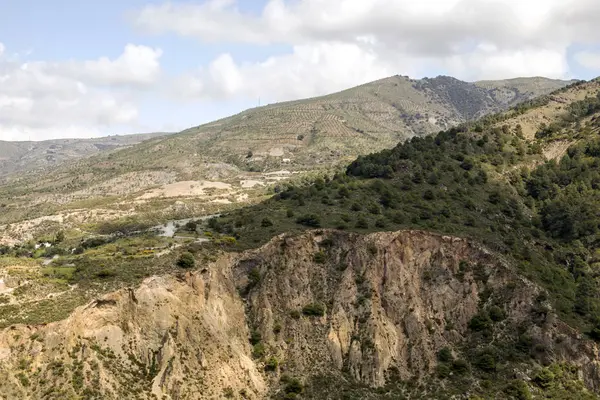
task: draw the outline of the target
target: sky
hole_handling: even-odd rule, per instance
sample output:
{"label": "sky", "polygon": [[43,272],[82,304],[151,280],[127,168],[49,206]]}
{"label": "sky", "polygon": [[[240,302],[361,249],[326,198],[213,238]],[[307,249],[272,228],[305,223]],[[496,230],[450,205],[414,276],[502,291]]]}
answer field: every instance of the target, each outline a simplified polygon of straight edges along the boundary
{"label": "sky", "polygon": [[121,0],[93,1],[73,0],[0,0],[0,140],[37,140],[160,131],[177,131],[236,113],[261,104],[322,95],[397,74],[420,78],[447,74],[466,81],[534,76],[568,79],[590,79],[600,75],[600,34],[594,26],[600,18],[600,2],[596,0],[210,0]]}

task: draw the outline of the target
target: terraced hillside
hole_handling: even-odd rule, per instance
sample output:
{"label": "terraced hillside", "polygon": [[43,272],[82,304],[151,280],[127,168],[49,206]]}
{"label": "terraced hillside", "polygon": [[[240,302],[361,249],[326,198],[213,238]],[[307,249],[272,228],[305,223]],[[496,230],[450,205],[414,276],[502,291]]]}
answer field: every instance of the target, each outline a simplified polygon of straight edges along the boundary
{"label": "terraced hillside", "polygon": [[31,170],[44,170],[55,167],[63,162],[88,157],[102,152],[114,150],[140,143],[145,140],[167,135],[170,133],[148,133],[146,134],[118,135],[89,139],[62,139],[33,142],[29,141],[0,141],[0,179],[8,175]]}
{"label": "terraced hillside", "polygon": [[[542,78],[525,78],[508,81],[468,83],[448,77],[414,80],[399,75],[326,96],[267,106],[249,110],[228,118],[187,130],[177,134],[144,142],[118,151],[64,164],[46,174],[25,174],[13,177],[0,190],[0,205],[4,204],[0,223],[11,223],[59,214],[53,220],[65,221],[73,215],[72,210],[85,210],[84,216],[78,211],[77,219],[113,215],[124,216],[157,211],[187,216],[203,212],[221,211],[229,206],[261,199],[270,193],[264,190],[282,179],[294,178],[349,162],[357,156],[391,147],[409,137],[428,135],[480,116],[499,111],[542,94],[546,94],[570,83]],[[23,227],[11,226],[10,230],[18,236]],[[91,208],[99,213],[89,213]]]}
{"label": "terraced hillside", "polygon": [[198,141],[198,145],[206,144],[210,153],[223,159],[227,157],[239,167],[274,168],[285,159],[293,166],[324,165],[392,146],[410,137],[435,133],[460,123],[476,119],[484,115],[504,110],[519,103],[553,91],[564,86],[570,82],[538,78],[523,78],[504,81],[488,81],[477,83],[469,83],[445,76],[430,79],[416,80],[401,76],[394,76],[327,96],[311,99],[271,105],[246,111],[235,116],[181,132],[193,142]]}

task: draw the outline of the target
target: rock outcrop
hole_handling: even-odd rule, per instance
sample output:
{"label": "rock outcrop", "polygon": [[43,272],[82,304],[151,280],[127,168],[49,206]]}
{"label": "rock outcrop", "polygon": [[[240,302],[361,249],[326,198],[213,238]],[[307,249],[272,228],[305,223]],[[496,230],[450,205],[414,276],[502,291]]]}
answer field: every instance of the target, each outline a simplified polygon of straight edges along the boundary
{"label": "rock outcrop", "polygon": [[237,255],[226,254],[194,273],[149,278],[138,288],[117,291],[76,310],[67,320],[42,326],[15,326],[0,332],[0,398],[40,399],[93,398],[185,399],[264,398],[278,391],[280,373],[303,377],[322,374],[348,374],[356,380],[375,387],[383,385],[391,370],[402,379],[419,378],[434,372],[439,350],[447,346],[458,354],[465,345],[474,345],[470,323],[473,317],[492,305],[504,313],[489,341],[510,340],[518,328],[547,349],[543,355],[548,361],[566,361],[579,367],[589,389],[600,390],[600,365],[596,345],[578,336],[576,332],[557,319],[539,287],[520,277],[502,257],[466,240],[417,231],[360,235],[334,231],[311,231],[298,236],[281,235],[260,249]]}

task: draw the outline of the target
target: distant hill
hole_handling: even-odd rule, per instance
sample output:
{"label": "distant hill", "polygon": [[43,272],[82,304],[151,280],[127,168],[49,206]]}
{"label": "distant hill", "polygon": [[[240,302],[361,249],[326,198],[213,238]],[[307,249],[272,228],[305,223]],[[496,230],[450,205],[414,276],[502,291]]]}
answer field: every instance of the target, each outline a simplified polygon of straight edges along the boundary
{"label": "distant hill", "polygon": [[54,167],[66,161],[84,158],[104,152],[110,151],[137,144],[149,139],[169,134],[160,132],[142,134],[120,135],[88,139],[63,139],[40,141],[0,141],[0,177],[10,174],[35,169]]}
{"label": "distant hill", "polygon": [[[276,174],[313,173],[349,162],[358,156],[390,148],[411,137],[429,135],[507,108],[566,86],[572,82],[539,78],[522,78],[505,81],[465,82],[446,76],[417,80],[401,76],[394,76],[330,95],[254,108],[230,117],[189,129],[173,135],[153,139],[119,150],[67,162],[43,174],[12,174],[0,189],[0,204],[10,205],[0,217],[0,223],[46,215],[71,208],[86,209],[93,205],[119,204],[117,208],[134,207],[129,212],[152,211],[174,205],[176,201],[187,198],[187,210],[206,210],[206,203],[229,204],[254,198],[246,189],[266,186],[285,177]],[[208,193],[221,193],[220,198],[202,197]],[[197,208],[190,205],[193,200]]]}
{"label": "distant hill", "polygon": [[549,93],[572,82],[542,78],[522,78],[500,81],[465,82],[446,76],[416,80],[401,76],[394,76],[326,96],[265,106],[248,110],[234,116],[186,130],[167,143],[179,149],[185,143],[189,152],[201,153],[219,160],[226,159],[242,168],[261,170],[280,167],[284,159],[299,167],[329,164],[345,159],[351,160],[357,155],[388,148],[407,138],[435,133],[461,123],[504,110],[521,102]]}

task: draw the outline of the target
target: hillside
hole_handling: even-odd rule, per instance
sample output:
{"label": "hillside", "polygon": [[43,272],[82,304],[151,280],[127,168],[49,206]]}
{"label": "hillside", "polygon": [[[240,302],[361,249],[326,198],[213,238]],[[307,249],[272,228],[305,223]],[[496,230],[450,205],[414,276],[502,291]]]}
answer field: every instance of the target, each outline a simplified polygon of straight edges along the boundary
{"label": "hillside", "polygon": [[124,289],[94,299],[62,321],[45,325],[19,325],[0,333],[0,387],[7,398],[174,399],[446,399],[467,394],[471,398],[513,398],[596,399],[584,386],[599,387],[597,345],[579,339],[576,331],[559,321],[538,287],[519,277],[498,256],[466,240],[415,231],[362,235],[328,231],[277,237],[260,249],[238,255],[221,255],[213,262],[202,262],[198,272],[148,278],[139,287]]}
{"label": "hillside", "polygon": [[7,175],[33,170],[45,171],[67,161],[85,158],[103,152],[110,151],[137,144],[149,139],[167,135],[169,133],[151,133],[147,134],[119,135],[90,139],[63,139],[32,142],[22,141],[0,141],[0,180]]}
{"label": "hillside", "polygon": [[259,399],[599,399],[600,390],[600,148],[600,80],[578,83],[517,107],[429,136],[412,138],[390,149],[359,157],[336,174],[324,172],[309,182],[282,182],[269,200],[204,220],[174,221],[174,236],[166,237],[133,218],[95,223],[86,220],[57,225],[30,243],[0,247],[0,325],[1,392],[16,398],[214,398]]}
{"label": "hillside", "polygon": [[[235,116],[187,130],[172,136],[152,140],[118,151],[64,164],[48,173],[13,176],[0,190],[0,203],[5,205],[0,223],[9,223],[61,213],[53,219],[63,221],[73,209],[93,209],[105,217],[116,214],[121,216],[162,210],[161,215],[173,213],[174,206],[181,215],[193,216],[202,210],[209,212],[264,198],[266,188],[281,180],[313,173],[349,162],[357,156],[388,148],[410,137],[428,135],[487,114],[496,112],[564,86],[570,82],[536,78],[523,78],[505,81],[469,83],[446,77],[418,80],[395,76],[323,97],[271,105],[246,111]],[[186,206],[176,205],[177,201],[184,201]]]}

